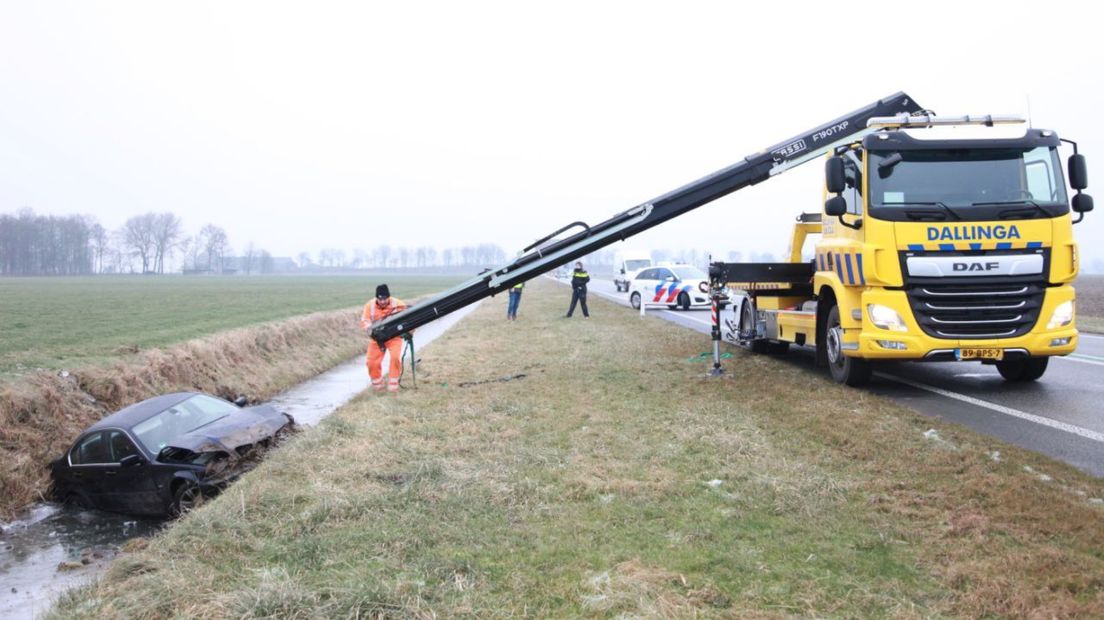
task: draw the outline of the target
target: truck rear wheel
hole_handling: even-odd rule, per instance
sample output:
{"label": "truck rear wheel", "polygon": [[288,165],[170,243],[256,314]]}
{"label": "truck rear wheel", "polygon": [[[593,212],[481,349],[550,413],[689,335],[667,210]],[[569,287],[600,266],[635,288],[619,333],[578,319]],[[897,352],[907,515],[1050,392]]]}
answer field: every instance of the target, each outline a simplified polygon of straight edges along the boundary
{"label": "truck rear wheel", "polygon": [[1029,382],[1037,380],[1042,377],[1048,367],[1049,357],[1033,357],[1025,359],[997,362],[996,365],[999,372],[1004,379],[1009,382]]}
{"label": "truck rear wheel", "polygon": [[872,376],[872,368],[869,361],[857,358],[848,357],[843,354],[843,336],[838,306],[833,306],[829,312],[826,321],[825,345],[829,370],[834,380],[852,387],[856,387],[866,384]]}
{"label": "truck rear wheel", "polygon": [[[739,324],[739,330],[741,334],[752,334],[756,332],[756,318],[754,315],[753,304],[746,298],[740,303]],[[765,339],[740,340],[740,345],[744,348],[756,353],[768,353],[770,348],[770,342]]]}

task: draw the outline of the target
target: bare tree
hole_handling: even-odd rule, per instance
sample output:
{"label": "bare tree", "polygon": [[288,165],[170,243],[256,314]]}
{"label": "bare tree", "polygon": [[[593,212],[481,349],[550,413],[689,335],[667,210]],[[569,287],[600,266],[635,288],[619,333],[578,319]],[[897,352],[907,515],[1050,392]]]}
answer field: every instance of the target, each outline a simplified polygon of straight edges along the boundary
{"label": "bare tree", "polygon": [[385,269],[388,268],[389,261],[393,251],[389,245],[384,244],[375,249],[374,253],[377,258],[377,262],[378,266]]}
{"label": "bare tree", "polygon": [[152,225],[153,246],[155,263],[154,268],[159,273],[164,273],[166,257],[170,257],[180,241],[183,234],[181,219],[170,211],[154,215]]}
{"label": "bare tree", "polygon": [[300,269],[304,269],[314,264],[308,252],[300,252],[297,257],[298,265]]}
{"label": "bare tree", "polygon": [[241,268],[244,269],[246,275],[250,275],[252,271],[254,261],[258,258],[258,252],[253,241],[249,241],[245,247],[243,252]]}
{"label": "bare tree", "polygon": [[158,215],[152,212],[129,218],[125,223],[122,230],[124,244],[131,254],[139,258],[142,266],[142,273],[151,273],[151,267],[155,259],[155,223]]}
{"label": "bare tree", "polygon": [[226,232],[220,227],[211,224],[207,224],[200,230],[200,235],[207,257],[207,269],[221,271],[223,266],[223,260],[226,254],[229,250],[229,244]]}

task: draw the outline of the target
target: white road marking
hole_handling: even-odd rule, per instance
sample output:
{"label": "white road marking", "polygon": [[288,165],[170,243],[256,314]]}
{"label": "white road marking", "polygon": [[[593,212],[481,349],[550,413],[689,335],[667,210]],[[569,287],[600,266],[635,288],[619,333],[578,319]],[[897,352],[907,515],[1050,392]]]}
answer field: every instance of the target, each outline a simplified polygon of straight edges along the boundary
{"label": "white road marking", "polygon": [[1094,441],[1104,443],[1104,434],[1081,427],[1025,412],[933,386],[888,374],[877,372],[876,376],[924,390],[946,397],[987,409],[1054,429],[1066,432]]}
{"label": "white road marking", "polygon": [[1063,356],[1055,356],[1054,359],[1065,361],[1076,362],[1100,366],[1104,366],[1104,362],[1091,359],[1086,359],[1082,357],[1079,357],[1075,354],[1070,354],[1072,355],[1061,357]]}

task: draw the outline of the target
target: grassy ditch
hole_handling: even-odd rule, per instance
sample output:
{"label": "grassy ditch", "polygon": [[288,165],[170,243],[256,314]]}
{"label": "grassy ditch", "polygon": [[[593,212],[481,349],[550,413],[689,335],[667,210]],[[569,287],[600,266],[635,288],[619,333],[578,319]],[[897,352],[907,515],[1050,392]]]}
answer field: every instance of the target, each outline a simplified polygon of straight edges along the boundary
{"label": "grassy ditch", "polygon": [[735,352],[724,379],[705,379],[705,338],[594,298],[591,319],[562,319],[567,289],[540,281],[527,289],[516,324],[503,321],[505,298],[491,301],[423,351],[418,388],[395,397],[367,395],[288,443],[221,497],[191,514],[141,550],[117,559],[100,583],[65,595],[52,617],[171,618],[180,616],[314,618],[476,616],[844,617],[1013,616],[1104,616],[1104,483],[1048,459],[950,425],[923,418],[884,400],[764,357]]}
{"label": "grassy ditch", "polygon": [[127,353],[170,345],[231,329],[312,313],[351,307],[370,299],[378,282],[388,281],[396,295],[405,299],[444,289],[461,280],[453,276],[378,275],[361,277],[309,276],[218,277],[151,276],[109,276],[61,278],[0,278],[0,378],[32,372],[37,368],[55,369],[81,367],[94,363],[111,362]]}
{"label": "grassy ditch", "polygon": [[[150,337],[148,318],[128,323],[133,315],[124,311],[107,318],[108,301],[94,296],[87,303],[106,332],[90,342],[81,341],[88,326],[78,326],[54,335],[57,345],[44,345],[69,362],[86,361],[86,365],[60,372],[37,370],[0,382],[0,520],[10,519],[19,509],[42,498],[48,484],[47,462],[63,452],[83,429],[100,418],[127,405],[158,394],[180,390],[198,390],[230,398],[243,394],[260,401],[330,368],[362,351],[366,340],[359,327],[360,308],[307,314],[289,319],[223,331],[163,348],[117,351],[110,357],[103,357],[124,333],[134,342],[158,342],[161,337],[175,339],[187,333],[203,333],[224,324],[189,315],[186,308],[161,308],[159,297],[142,296],[129,300],[124,294],[118,303],[132,310],[141,298],[141,317],[162,312],[166,326]],[[348,305],[349,292],[337,287],[327,295],[314,292],[312,287],[346,281],[338,278],[267,278],[267,285],[240,278],[232,289],[225,279],[209,278],[215,300],[231,298],[230,306],[250,300],[252,304],[276,303],[276,297],[283,297],[291,309],[308,308],[333,297]],[[430,291],[444,283],[438,278],[400,278],[395,290],[410,298]],[[49,279],[37,279],[40,289],[24,296],[42,301],[61,294],[62,286]],[[161,291],[165,278],[146,279],[119,279],[148,293]],[[96,286],[102,295],[115,295],[115,283],[87,277],[78,284]],[[264,312],[233,317],[235,323],[255,319]],[[307,285],[312,292],[293,292],[299,284]],[[84,353],[97,350],[94,364]],[[355,287],[363,292],[368,286],[360,279]],[[56,316],[42,319],[47,325],[59,320]],[[184,284],[184,291],[199,292]],[[3,301],[9,307],[15,307],[11,300]],[[25,318],[32,320],[29,306]],[[71,307],[59,314],[77,311]],[[175,282],[191,282],[180,277]]]}

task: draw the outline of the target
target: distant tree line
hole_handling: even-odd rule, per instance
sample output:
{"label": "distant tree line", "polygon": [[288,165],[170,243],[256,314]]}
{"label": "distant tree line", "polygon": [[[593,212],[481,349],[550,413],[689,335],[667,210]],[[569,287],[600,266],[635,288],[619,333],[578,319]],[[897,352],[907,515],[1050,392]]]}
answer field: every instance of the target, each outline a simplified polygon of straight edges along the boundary
{"label": "distant tree line", "polygon": [[[223,229],[212,224],[206,226],[196,235],[184,235],[182,221],[176,214],[151,212],[129,218],[119,230],[109,232],[94,217],[83,215],[54,216],[37,214],[25,208],[15,215],[0,214],[0,275],[79,275],[99,273],[165,273],[173,257],[178,254],[184,255],[184,268],[220,271],[230,248],[227,235]],[[262,250],[254,250],[259,258],[268,253]]]}
{"label": "distant tree line", "polygon": [[28,210],[24,210],[17,215],[0,214],[0,275],[75,275],[92,273],[97,249],[96,244],[102,236],[97,224],[89,218],[81,216],[39,216]]}
{"label": "distant tree line", "polygon": [[[162,274],[173,271],[196,274],[260,274],[298,270],[317,271],[391,269],[477,269],[499,267],[513,258],[498,245],[489,243],[440,249],[428,245],[413,247],[382,245],[370,249],[358,248],[349,252],[338,248],[325,248],[316,253],[300,252],[295,260],[273,257],[271,253],[249,241],[239,255],[234,255],[226,230],[216,225],[207,223],[196,234],[186,235],[181,217],[169,212],[150,212],[131,217],[117,230],[109,231],[92,216],[80,215],[57,216],[36,214],[29,208],[14,215],[0,213],[0,275],[67,275],[137,273]],[[583,258],[589,265],[612,264],[613,250],[606,249]]]}

